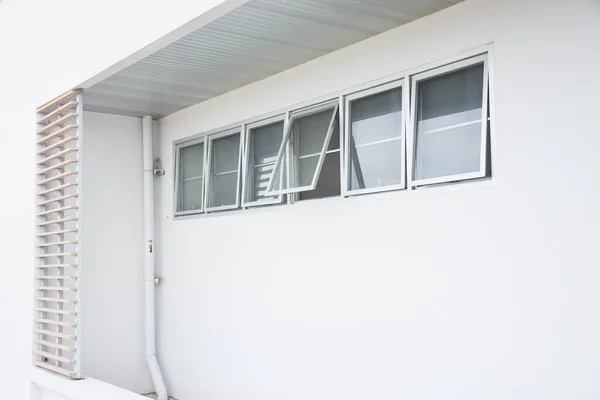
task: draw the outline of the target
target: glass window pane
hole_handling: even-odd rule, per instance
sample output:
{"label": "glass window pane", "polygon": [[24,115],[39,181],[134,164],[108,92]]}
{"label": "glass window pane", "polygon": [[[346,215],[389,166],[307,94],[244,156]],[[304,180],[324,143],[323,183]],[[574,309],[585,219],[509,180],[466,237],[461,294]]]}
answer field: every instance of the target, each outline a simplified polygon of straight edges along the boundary
{"label": "glass window pane", "polygon": [[238,133],[221,138],[215,139],[211,142],[211,168],[210,172],[211,176],[208,195],[209,201],[208,207],[216,207],[237,205],[237,193],[238,187],[240,134]]}
{"label": "glass window pane", "polygon": [[182,180],[200,177],[203,175],[204,153],[204,143],[200,143],[195,145],[184,147],[180,149],[180,179]]}
{"label": "glass window pane", "polygon": [[299,200],[305,200],[314,199],[337,196],[341,194],[340,162],[340,153],[338,152],[326,154],[322,168],[315,190],[303,192],[299,194]]}
{"label": "glass window pane", "polygon": [[[324,157],[323,150],[332,119],[335,115],[337,120],[337,105],[332,105],[330,108],[292,119],[292,125],[284,146],[288,149],[290,160],[285,152],[277,162],[277,169],[280,173],[273,179],[273,186],[271,190],[275,191],[280,190],[297,189],[302,187],[311,186],[317,177],[319,158]],[[327,147],[339,146],[339,129],[334,122],[332,136],[333,144]],[[287,174],[286,165],[289,170],[289,178]],[[282,177],[287,178],[280,182]]]}
{"label": "glass window pane", "polygon": [[215,207],[235,205],[237,201],[237,186],[238,178],[237,173],[228,173],[226,174],[213,176],[211,179],[211,187],[212,191],[210,195],[210,207]]}
{"label": "glass window pane", "polygon": [[439,132],[424,134],[419,137],[419,143],[417,147],[416,179],[426,179],[473,172],[479,170],[480,166],[481,124],[478,124],[465,126]]}
{"label": "glass window pane", "polygon": [[351,132],[354,143],[359,146],[366,143],[371,143],[377,141],[400,137],[402,132],[402,89],[398,88],[370,96],[352,101],[350,105],[351,109]]}
{"label": "glass window pane", "polygon": [[249,153],[247,182],[246,201],[250,202],[259,200],[265,198],[267,186],[273,171],[279,148],[282,139],[284,123],[282,121],[276,123],[252,129],[249,136],[250,146]]}
{"label": "glass window pane", "polygon": [[179,188],[180,186],[179,206],[178,211],[186,211],[197,210],[202,209],[203,185],[203,178],[198,178],[200,179],[195,179],[181,182]]}
{"label": "glass window pane", "polygon": [[[483,98],[483,63],[474,66],[419,82],[417,92],[417,125],[415,179],[426,179],[480,171],[482,102]],[[458,128],[454,126],[458,124],[464,124]]]}
{"label": "glass window pane", "polygon": [[303,156],[315,154],[319,154],[322,150],[328,129],[331,121],[333,109],[330,109],[295,119],[293,125],[294,141],[296,142],[296,146],[298,156]]}
{"label": "glass window pane", "polygon": [[420,82],[418,86],[418,127],[420,131],[426,132],[458,124],[481,120],[483,88],[483,63],[471,67]]}
{"label": "glass window pane", "polygon": [[351,121],[350,126],[350,164],[349,189],[352,190],[402,184],[404,157],[402,146],[402,88],[397,88],[350,102]]}
{"label": "glass window pane", "polygon": [[308,186],[312,184],[312,182],[319,158],[319,155],[300,159],[298,162],[298,186],[301,187]]}
{"label": "glass window pane", "polygon": [[203,177],[204,155],[204,143],[197,144],[180,148],[179,153],[179,183],[178,204],[177,211],[183,211],[198,210],[202,209],[203,195]]}
{"label": "glass window pane", "polygon": [[398,139],[393,141],[356,147],[352,146],[350,157],[350,190],[380,187],[401,184],[403,175],[402,141]]}
{"label": "glass window pane", "polygon": [[238,169],[240,138],[240,133],[213,140],[211,145],[212,149],[211,161],[213,174],[236,171]]}

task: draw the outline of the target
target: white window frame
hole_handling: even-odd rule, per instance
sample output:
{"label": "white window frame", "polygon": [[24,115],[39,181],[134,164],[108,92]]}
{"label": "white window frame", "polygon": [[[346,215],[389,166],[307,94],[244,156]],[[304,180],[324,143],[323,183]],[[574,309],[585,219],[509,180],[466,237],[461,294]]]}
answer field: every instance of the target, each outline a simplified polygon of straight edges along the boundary
{"label": "white window frame", "polygon": [[[345,174],[342,186],[343,190],[341,194],[345,197],[364,194],[406,189],[406,167],[407,163],[406,150],[406,127],[409,114],[409,91],[405,86],[405,77],[397,80],[359,91],[345,96],[344,103],[344,117],[343,144],[345,156],[343,162]],[[401,169],[401,183],[392,185],[360,189],[349,189],[350,185],[351,147],[350,149],[351,133],[351,103],[356,100],[368,97],[377,94],[398,88],[402,88],[402,116],[401,137],[400,135],[402,160]],[[399,139],[385,139],[382,143]]]}
{"label": "white window frame", "polygon": [[[244,145],[243,140],[243,126],[236,126],[236,127],[214,134],[208,135],[208,145],[206,146],[208,154],[206,158],[205,172],[206,176],[205,181],[206,184],[204,192],[205,193],[204,208],[207,213],[212,212],[221,211],[240,208],[240,194],[241,186],[242,164],[242,153]],[[226,137],[238,134],[240,138],[238,153],[238,162],[237,175],[236,200],[235,204],[215,207],[209,207],[208,204],[211,188],[212,164],[212,145],[213,141]]]}
{"label": "white window frame", "polygon": [[[407,161],[409,182],[410,187],[416,187],[444,183],[481,178],[486,176],[488,117],[488,106],[489,68],[488,53],[455,62],[417,74],[412,76],[411,94],[410,117],[408,141]],[[457,71],[473,66],[479,64],[483,64],[482,97],[482,116],[480,121],[472,121],[472,123],[481,123],[480,160],[480,167],[478,171],[469,173],[457,174],[433,178],[421,179],[415,179],[414,175],[416,158],[417,108],[418,97],[417,92],[418,83],[425,80]],[[466,125],[463,123],[446,129]]]}
{"label": "white window frame", "polygon": [[[242,198],[242,207],[252,207],[256,206],[277,204],[282,203],[283,195],[280,194],[273,198],[268,198],[252,201],[246,201],[248,181],[248,176],[250,169],[255,167],[249,164],[251,158],[249,152],[250,151],[251,135],[252,130],[258,128],[280,122],[284,122],[283,131],[281,137],[282,141],[287,128],[287,120],[286,113],[278,115],[248,124],[244,125],[244,147],[242,165],[242,190],[241,194]],[[285,171],[281,170],[279,173],[282,175]],[[267,191],[264,195],[268,196]],[[273,172],[275,172],[275,166]],[[270,178],[268,184],[270,184]]]}
{"label": "white window frame", "polygon": [[[435,61],[341,90],[333,93],[267,113],[200,134],[190,136],[173,142],[174,147],[173,158],[175,180],[173,209],[175,217],[190,215],[207,215],[207,209],[177,212],[178,196],[179,154],[177,149],[204,140],[204,170],[205,178],[203,207],[206,208],[208,185],[209,151],[208,140],[212,135],[229,130],[241,131],[240,145],[242,149],[240,176],[242,180],[245,176],[245,161],[244,157],[246,143],[245,124],[253,124],[275,116],[285,114],[284,136],[288,134],[291,113],[297,115],[300,111],[327,103],[338,102],[338,111],[341,140],[340,147],[341,159],[340,166],[341,190],[342,198],[357,198],[359,193],[348,191],[347,147],[348,149],[346,98],[360,92],[369,90],[398,81],[403,80],[403,120],[405,132],[406,149],[405,156],[406,182],[404,191],[396,191],[397,196],[410,195],[415,191],[424,190],[443,190],[455,182],[466,185],[495,185],[498,166],[496,155],[495,105],[494,68],[494,48],[492,42],[442,58]],[[482,127],[486,130],[481,142],[482,165],[479,172],[425,180],[414,180],[413,176],[415,168],[416,102],[415,93],[417,81],[457,70],[482,61],[484,65],[484,76],[487,83],[483,88],[482,116],[486,119]],[[286,204],[295,204],[296,193],[283,198]],[[291,152],[288,145],[283,149],[289,160]],[[289,181],[291,173],[289,162],[285,172]],[[486,172],[488,157],[491,158],[491,170]],[[276,168],[280,168],[279,161],[282,151],[280,147]],[[269,197],[279,194],[267,191]],[[240,192],[239,200],[245,192]],[[325,148],[329,147],[330,137]],[[238,185],[239,190],[245,189]],[[487,147],[490,142],[489,153]],[[384,187],[376,189],[388,189]]]}
{"label": "white window frame", "polygon": [[[286,194],[298,193],[315,189],[319,178],[324,160],[335,125],[339,116],[340,105],[337,97],[336,99],[291,112],[287,124],[282,142],[279,149],[275,167],[267,188],[267,195],[272,196]],[[273,186],[275,182],[275,176],[280,173],[284,157],[288,158],[288,169],[292,160],[289,159],[289,138],[292,133],[294,120],[306,116],[320,112],[330,109],[333,109],[332,115],[316,168],[311,185],[277,190],[273,190]],[[340,152],[342,146],[340,140]],[[290,178],[288,172],[288,179]],[[340,128],[340,134],[342,133]],[[290,181],[288,180],[288,186]]]}
{"label": "white window frame", "polygon": [[[192,140],[179,143],[175,145],[175,177],[174,194],[175,192],[174,213],[175,216],[182,216],[203,213],[205,206],[206,178],[206,171],[207,163],[206,165],[207,153],[207,144],[204,136]],[[196,145],[204,142],[203,172],[202,199],[202,207],[194,210],[179,211],[179,205],[181,200],[180,195],[180,182],[181,150],[187,147]]]}

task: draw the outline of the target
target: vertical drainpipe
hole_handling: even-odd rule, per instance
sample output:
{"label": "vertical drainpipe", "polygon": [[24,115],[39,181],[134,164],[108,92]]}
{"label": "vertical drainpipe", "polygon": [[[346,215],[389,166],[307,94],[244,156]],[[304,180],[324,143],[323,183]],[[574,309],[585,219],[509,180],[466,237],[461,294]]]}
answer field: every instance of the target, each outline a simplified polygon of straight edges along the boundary
{"label": "vertical drainpipe", "polygon": [[156,330],[155,317],[155,263],[154,240],[154,167],[153,162],[154,156],[153,152],[152,117],[145,115],[142,119],[143,150],[144,207],[144,285],[145,307],[145,349],[146,359],[158,400],[168,400],[167,390],[156,355],[156,343],[155,334]]}

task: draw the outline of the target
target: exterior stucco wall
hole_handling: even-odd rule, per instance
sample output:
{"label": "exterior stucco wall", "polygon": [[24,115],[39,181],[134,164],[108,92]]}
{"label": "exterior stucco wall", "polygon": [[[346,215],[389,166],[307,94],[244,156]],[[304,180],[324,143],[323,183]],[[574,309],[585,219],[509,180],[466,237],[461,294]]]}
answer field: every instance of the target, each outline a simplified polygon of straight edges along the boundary
{"label": "exterior stucco wall", "polygon": [[[168,171],[160,180],[157,250],[160,275],[166,279],[159,289],[159,354],[171,392],[180,399],[400,399],[597,399],[600,395],[600,323],[598,283],[600,259],[595,232],[600,221],[597,150],[600,146],[596,117],[600,84],[595,76],[600,68],[600,4],[596,1],[469,1],[160,120],[160,155]],[[308,202],[291,206],[234,213],[214,217],[173,220],[173,141],[302,102],[450,56],[487,43],[493,43],[495,184],[489,187],[460,187],[408,196],[398,193]]]}
{"label": "exterior stucco wall", "polygon": [[82,372],[84,376],[102,380],[137,393],[146,393],[154,391],[148,370],[144,350],[144,323],[143,262],[144,258],[142,136],[141,119],[97,113],[85,112],[83,119],[83,180],[82,193],[83,212],[82,221],[83,238],[82,265],[86,265],[83,275],[82,307],[83,311]]}

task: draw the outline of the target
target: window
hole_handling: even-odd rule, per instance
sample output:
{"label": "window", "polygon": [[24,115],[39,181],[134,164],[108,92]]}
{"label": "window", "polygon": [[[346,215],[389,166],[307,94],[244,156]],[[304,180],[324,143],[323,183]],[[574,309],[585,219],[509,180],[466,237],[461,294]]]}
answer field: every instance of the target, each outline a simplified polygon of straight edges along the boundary
{"label": "window", "polygon": [[[338,175],[339,173],[339,128],[337,128],[338,110],[338,102],[334,101],[292,113],[286,134],[280,146],[274,171],[268,186],[267,194],[299,193],[305,191],[312,191],[316,189],[323,165],[328,158],[327,168],[328,172],[336,157],[325,157],[330,154],[337,153]],[[333,131],[337,129],[337,144],[333,144],[334,148],[330,148],[330,143]]]}
{"label": "window", "polygon": [[340,131],[337,117],[336,119],[333,130],[320,172],[315,189],[310,191],[305,191],[301,192],[296,196],[298,201],[306,200],[323,198],[337,196],[341,195],[340,152]]}
{"label": "window", "polygon": [[425,186],[490,177],[492,170],[490,131],[487,53],[413,74],[400,75],[372,86],[350,89],[330,100],[302,108],[282,110],[279,114],[242,123],[234,128],[205,136],[176,147],[176,215],[244,208],[337,196],[346,196],[394,190],[417,190]]}
{"label": "window", "polygon": [[208,160],[209,172],[208,176],[207,211],[217,211],[235,208],[239,207],[240,171],[241,149],[241,136],[239,128],[232,130],[209,136],[208,147],[209,145],[209,156]]}
{"label": "window", "polygon": [[484,55],[440,68],[415,76],[413,83],[413,105],[415,138],[413,184],[416,186],[484,177],[486,172],[488,82],[487,73],[487,60]]}
{"label": "window", "polygon": [[178,196],[177,212],[201,211],[203,208],[204,186],[204,157],[205,148],[203,140],[197,140],[189,144],[178,148],[177,155],[178,178],[176,191]]}
{"label": "window", "polygon": [[347,123],[347,158],[346,162],[348,193],[353,194],[367,193],[375,191],[400,189],[405,187],[405,139],[403,119],[403,93],[401,81],[392,83],[373,88],[346,97]]}
{"label": "window", "polygon": [[245,169],[245,174],[243,198],[242,205],[247,206],[271,204],[276,203],[280,203],[282,199],[282,195],[270,197],[266,194],[267,188],[274,169],[279,147],[282,141],[284,128],[284,117],[283,115],[246,126]]}

